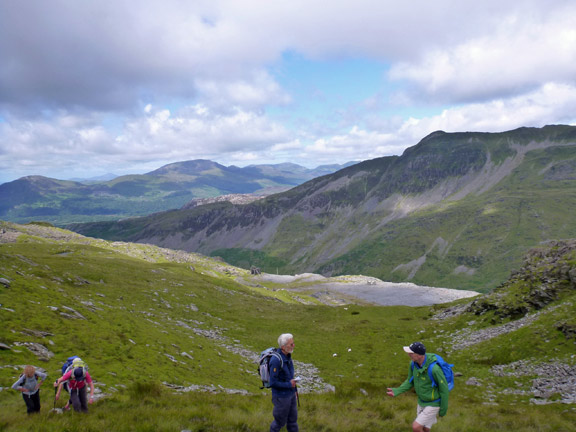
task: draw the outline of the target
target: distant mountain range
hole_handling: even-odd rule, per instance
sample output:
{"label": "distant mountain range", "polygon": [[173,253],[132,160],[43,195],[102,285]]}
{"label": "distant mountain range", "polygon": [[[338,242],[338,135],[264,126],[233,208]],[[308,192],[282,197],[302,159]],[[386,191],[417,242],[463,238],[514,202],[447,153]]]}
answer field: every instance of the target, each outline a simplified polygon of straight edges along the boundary
{"label": "distant mountain range", "polygon": [[103,175],[87,178],[71,178],[66,180],[82,183],[86,183],[101,182],[110,181],[120,176],[112,173],[108,173]]}
{"label": "distant mountain range", "polygon": [[21,223],[39,220],[46,221],[59,225],[66,223],[121,219],[179,208],[194,199],[215,197],[230,194],[253,194],[266,195],[291,188],[311,179],[334,172],[355,163],[325,165],[310,169],[291,163],[272,165],[253,165],[242,168],[234,166],[227,167],[208,160],[194,160],[169,164],[143,175],[126,175],[103,181],[84,179],[80,182],[53,179],[40,176],[29,176],[0,185],[0,219]]}
{"label": "distant mountain range", "polygon": [[417,284],[488,291],[507,279],[512,268],[519,266],[523,252],[547,240],[576,237],[576,126],[555,125],[541,128],[523,128],[501,133],[456,133],[434,132],[399,156],[385,157],[362,162],[307,182],[290,190],[244,205],[220,202],[123,221],[69,226],[76,231],[93,237],[155,244],[160,246],[220,256],[229,263],[244,267],[255,265],[267,272],[289,274],[311,272],[326,275],[361,274],[389,281],[411,281]]}

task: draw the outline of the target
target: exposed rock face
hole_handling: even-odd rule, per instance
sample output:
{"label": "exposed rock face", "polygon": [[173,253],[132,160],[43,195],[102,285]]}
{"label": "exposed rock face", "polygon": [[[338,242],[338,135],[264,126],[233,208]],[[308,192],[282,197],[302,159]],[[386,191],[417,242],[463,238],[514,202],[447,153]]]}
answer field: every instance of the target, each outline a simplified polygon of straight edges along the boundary
{"label": "exposed rock face", "polygon": [[491,371],[497,376],[533,376],[537,377],[533,380],[531,391],[535,398],[532,402],[538,404],[548,403],[548,399],[558,396],[557,401],[564,403],[571,404],[576,403],[576,371],[574,367],[560,362],[550,361],[552,362],[534,363],[526,360],[522,360],[511,364],[494,366]]}
{"label": "exposed rock face", "polygon": [[68,312],[60,312],[60,315],[66,318],[71,319],[79,319],[86,320],[86,317],[85,317],[77,311],[72,308],[64,306],[61,307],[67,311]]}
{"label": "exposed rock face", "polygon": [[562,332],[567,339],[576,339],[576,325],[567,323],[566,322],[562,322],[557,324],[557,329]]}
{"label": "exposed rock face", "polygon": [[268,195],[242,194],[229,194],[215,197],[207,198],[200,198],[194,199],[189,202],[180,208],[182,210],[191,209],[199,206],[204,205],[220,202],[229,202],[233,204],[247,204],[252,202],[266,197]]}
{"label": "exposed rock face", "polygon": [[453,348],[455,350],[461,350],[493,338],[502,335],[515,331],[534,322],[544,311],[540,311],[528,315],[520,319],[498,326],[494,326],[478,330],[472,330],[469,328],[465,328],[456,332],[451,335]]}
{"label": "exposed rock face", "polygon": [[49,361],[55,354],[49,350],[44,346],[38,343],[30,342],[16,342],[15,345],[20,346],[24,346],[37,356],[39,360],[44,361]]}
{"label": "exposed rock face", "polygon": [[560,298],[561,293],[576,289],[576,268],[574,264],[576,255],[576,239],[549,242],[546,246],[530,250],[526,256],[522,267],[512,275],[508,281],[497,288],[490,294],[476,300],[471,304],[468,310],[480,316],[489,311],[494,311],[496,316],[501,319],[522,317],[531,312],[538,311]]}

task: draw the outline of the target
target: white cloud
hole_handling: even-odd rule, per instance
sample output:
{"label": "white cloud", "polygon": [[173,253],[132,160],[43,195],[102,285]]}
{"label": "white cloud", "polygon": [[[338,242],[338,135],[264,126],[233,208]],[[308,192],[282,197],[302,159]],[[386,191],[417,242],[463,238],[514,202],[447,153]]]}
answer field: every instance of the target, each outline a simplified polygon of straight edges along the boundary
{"label": "white cloud", "polygon": [[278,163],[289,161],[312,167],[326,163],[340,163],[398,154],[433,131],[477,131],[494,132],[513,129],[527,124],[538,126],[558,122],[576,125],[576,86],[564,84],[548,84],[531,93],[509,99],[503,99],[446,109],[437,115],[384,123],[381,129],[368,129],[356,126],[341,134],[313,138],[307,142],[290,138],[291,134],[281,126],[263,115],[236,109],[224,115],[201,105],[187,107],[174,114],[165,109],[156,110],[153,106],[144,107],[147,116],[134,118],[126,122],[121,133],[114,136],[100,125],[97,116],[90,121],[62,112],[49,120],[0,122],[0,134],[10,146],[0,144],[0,163],[5,171],[13,169],[12,165],[23,166],[20,176],[32,173],[61,178],[72,177],[76,166],[85,175],[87,161],[97,161],[95,175],[104,171],[118,171],[139,162],[151,170],[167,162],[201,158],[212,159],[226,164],[251,163]]}
{"label": "white cloud", "polygon": [[303,148],[303,146],[302,142],[298,139],[288,142],[281,143],[273,145],[270,150],[273,152],[279,151],[277,152],[298,150]]}
{"label": "white cloud", "polygon": [[345,162],[351,160],[362,160],[385,156],[401,154],[404,149],[415,144],[427,135],[438,130],[449,132],[471,131],[490,132],[499,132],[514,129],[528,124],[539,127],[559,122],[566,124],[576,124],[576,86],[564,84],[548,84],[528,94],[509,99],[503,99],[446,109],[437,115],[419,118],[409,118],[400,124],[390,122],[385,130],[364,130],[356,125],[345,133],[328,137],[319,138],[301,152],[300,157],[321,161]]}
{"label": "white cloud", "polygon": [[421,61],[402,62],[393,66],[390,72],[391,78],[408,80],[416,84],[419,89],[438,100],[451,101],[463,101],[486,100],[505,95],[517,95],[538,87],[544,82],[567,82],[576,83],[576,28],[573,23],[576,12],[576,6],[572,3],[562,8],[543,15],[532,16],[528,14],[522,16],[512,15],[503,17],[494,33],[490,33],[464,41],[455,45],[435,49],[426,53]]}
{"label": "white cloud", "polygon": [[265,116],[252,111],[245,111],[239,108],[232,108],[224,113],[212,110],[202,105],[195,105],[183,109],[173,115],[167,110],[162,110],[154,113],[143,119],[139,118],[127,124],[126,130],[122,137],[122,141],[135,143],[135,145],[156,147],[169,152],[183,155],[194,152],[206,154],[214,154],[221,152],[237,151],[244,148],[255,150],[286,140],[286,132],[282,126],[271,121]]}
{"label": "white cloud", "polygon": [[306,147],[306,152],[321,155],[326,159],[326,156],[332,157],[337,156],[341,159],[343,155],[346,155],[348,161],[356,158],[365,159],[385,155],[395,154],[403,149],[402,144],[398,145],[396,137],[391,133],[385,133],[360,129],[358,126],[355,126],[345,134],[337,135],[327,138],[321,138],[315,141],[313,144]]}
{"label": "white cloud", "polygon": [[269,74],[261,70],[253,73],[250,80],[235,80],[223,83],[210,79],[200,79],[196,81],[195,85],[203,100],[212,107],[216,108],[220,110],[225,109],[231,105],[235,107],[239,106],[250,109],[259,109],[268,105],[285,105],[292,101],[290,97]]}
{"label": "white cloud", "polygon": [[[32,174],[71,177],[73,169],[84,170],[87,161],[99,173],[143,166],[157,167],[162,163],[203,157],[217,161],[296,162],[307,166],[397,154],[434,130],[459,131],[499,131],[525,126],[575,122],[576,92],[576,4],[568,0],[464,1],[448,0],[399,2],[388,0],[332,0],[328,8],[326,1],[210,0],[143,0],[135,8],[133,0],[87,0],[79,3],[68,0],[26,0],[3,3],[0,18],[0,174],[11,177]],[[391,67],[373,97],[363,95],[365,103],[325,108],[312,94],[299,95],[282,86],[279,61],[288,50],[311,62],[336,60],[344,66],[347,58],[367,58]],[[300,80],[330,81],[331,76],[314,76],[313,71],[299,75]],[[329,88],[307,82],[298,87],[327,92]],[[348,95],[363,84],[350,77]],[[334,94],[325,100],[342,101]]]}
{"label": "white cloud", "polygon": [[[476,46],[482,52],[500,51],[496,59],[507,59],[510,54],[518,55],[518,47],[532,53],[531,44],[543,35],[542,48],[546,49],[559,36],[566,40],[560,48],[573,55],[570,34],[564,35],[556,28],[556,21],[567,34],[574,12],[568,5],[557,14],[546,14],[569,2],[553,0],[541,4],[533,0],[468,2],[449,0],[400,2],[367,0],[332,0],[329,8],[324,1],[302,0],[272,3],[266,0],[222,0],[183,2],[178,0],[142,1],[137,8],[131,0],[106,0],[75,2],[64,0],[7,2],[0,17],[0,50],[4,54],[0,70],[0,99],[5,104],[31,109],[41,104],[70,109],[75,106],[109,110],[132,108],[147,96],[158,102],[162,99],[197,97],[199,89],[209,96],[229,96],[232,104],[244,100],[251,106],[266,99],[262,93],[253,93],[263,84],[283,101],[286,97],[264,70],[288,50],[323,59],[366,56],[388,62],[405,61],[394,70],[396,75],[415,80],[430,90],[447,87],[445,81],[436,74],[431,78],[422,73],[430,67],[440,73],[446,71],[441,61],[425,55],[432,51],[448,57],[449,75],[458,78],[470,59],[473,65],[493,64],[490,58],[469,58]],[[554,57],[550,69],[556,69],[558,56],[549,52],[548,57]],[[543,15],[547,17],[542,23],[531,17]],[[576,63],[567,57],[566,65]],[[495,32],[497,37],[485,37]],[[517,22],[509,21],[516,16]]]}
{"label": "white cloud", "polygon": [[412,135],[422,137],[436,130],[443,130],[448,132],[471,131],[497,132],[509,130],[528,125],[539,127],[549,124],[559,123],[568,124],[576,124],[576,85],[560,84],[546,84],[532,92],[509,99],[503,98],[483,103],[479,103],[446,109],[440,115],[407,121],[403,128],[409,127],[412,131]]}
{"label": "white cloud", "polygon": [[[187,107],[174,114],[166,109],[155,110],[150,104],[144,108],[146,116],[133,118],[125,123],[120,134],[113,136],[95,120],[91,123],[63,112],[50,118],[32,121],[13,119],[9,122],[0,123],[0,156],[0,162],[12,159],[30,169],[30,163],[23,161],[35,159],[36,174],[50,173],[55,176],[60,164],[72,166],[85,164],[92,158],[97,158],[100,164],[117,164],[121,161],[171,161],[201,158],[222,159],[234,154],[256,152],[287,140],[287,134],[283,127],[256,113],[234,109],[225,114],[218,113],[200,105]],[[60,159],[61,163],[54,165],[51,159]],[[61,174],[59,178],[71,176]],[[76,123],[76,127],[69,126]]]}

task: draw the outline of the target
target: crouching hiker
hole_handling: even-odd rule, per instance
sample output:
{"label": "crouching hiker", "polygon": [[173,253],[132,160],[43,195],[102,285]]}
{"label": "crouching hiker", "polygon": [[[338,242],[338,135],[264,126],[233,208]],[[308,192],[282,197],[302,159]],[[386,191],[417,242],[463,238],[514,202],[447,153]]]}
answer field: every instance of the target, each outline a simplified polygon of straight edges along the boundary
{"label": "crouching hiker", "polygon": [[76,412],[88,412],[86,389],[87,384],[90,386],[90,396],[88,401],[91,405],[93,403],[94,387],[92,379],[90,375],[87,371],[83,362],[79,358],[75,358],[72,367],[61,377],[54,384],[58,389],[55,398],[59,399],[62,386],[60,385],[64,382],[68,382],[68,386],[70,393],[70,400]]}
{"label": "crouching hiker", "polygon": [[[410,366],[407,379],[397,388],[387,388],[387,395],[393,397],[414,388],[418,399],[417,412],[417,416],[412,425],[413,432],[429,432],[434,424],[437,422],[437,415],[443,416],[447,414],[450,388],[441,363],[445,364],[440,356],[430,353],[427,356],[425,347],[421,342],[416,342],[402,348],[412,360]],[[453,377],[451,377],[451,381],[453,386]]]}
{"label": "crouching hiker", "polygon": [[297,415],[297,380],[294,379],[294,366],[291,356],[295,346],[292,334],[282,334],[278,339],[279,351],[278,349],[279,357],[271,356],[269,365],[270,373],[270,388],[272,389],[273,415],[274,419],[270,427],[270,432],[279,432],[285,425],[288,432],[298,432]]}
{"label": "crouching hiker", "polygon": [[23,373],[12,386],[12,388],[21,392],[26,405],[28,414],[37,413],[40,411],[40,395],[39,388],[47,376],[44,372],[37,371],[31,364],[24,367]]}

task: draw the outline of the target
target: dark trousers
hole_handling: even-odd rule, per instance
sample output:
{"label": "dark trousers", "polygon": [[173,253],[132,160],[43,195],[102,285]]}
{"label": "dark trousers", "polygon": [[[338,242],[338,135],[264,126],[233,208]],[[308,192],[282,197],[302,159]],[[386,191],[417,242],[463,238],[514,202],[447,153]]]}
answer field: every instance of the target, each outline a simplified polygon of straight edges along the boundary
{"label": "dark trousers", "polygon": [[27,412],[28,414],[35,413],[40,411],[40,391],[38,390],[37,392],[31,395],[27,395],[23,393],[22,395],[27,408]]}
{"label": "dark trousers", "polygon": [[75,412],[88,412],[87,399],[86,390],[86,386],[80,389],[70,389],[70,399],[74,408]]}
{"label": "dark trousers", "polygon": [[298,432],[297,415],[297,397],[295,392],[292,396],[281,398],[273,396],[271,401],[274,405],[273,414],[274,419],[270,426],[270,432],[279,432],[285,425],[288,432]]}

